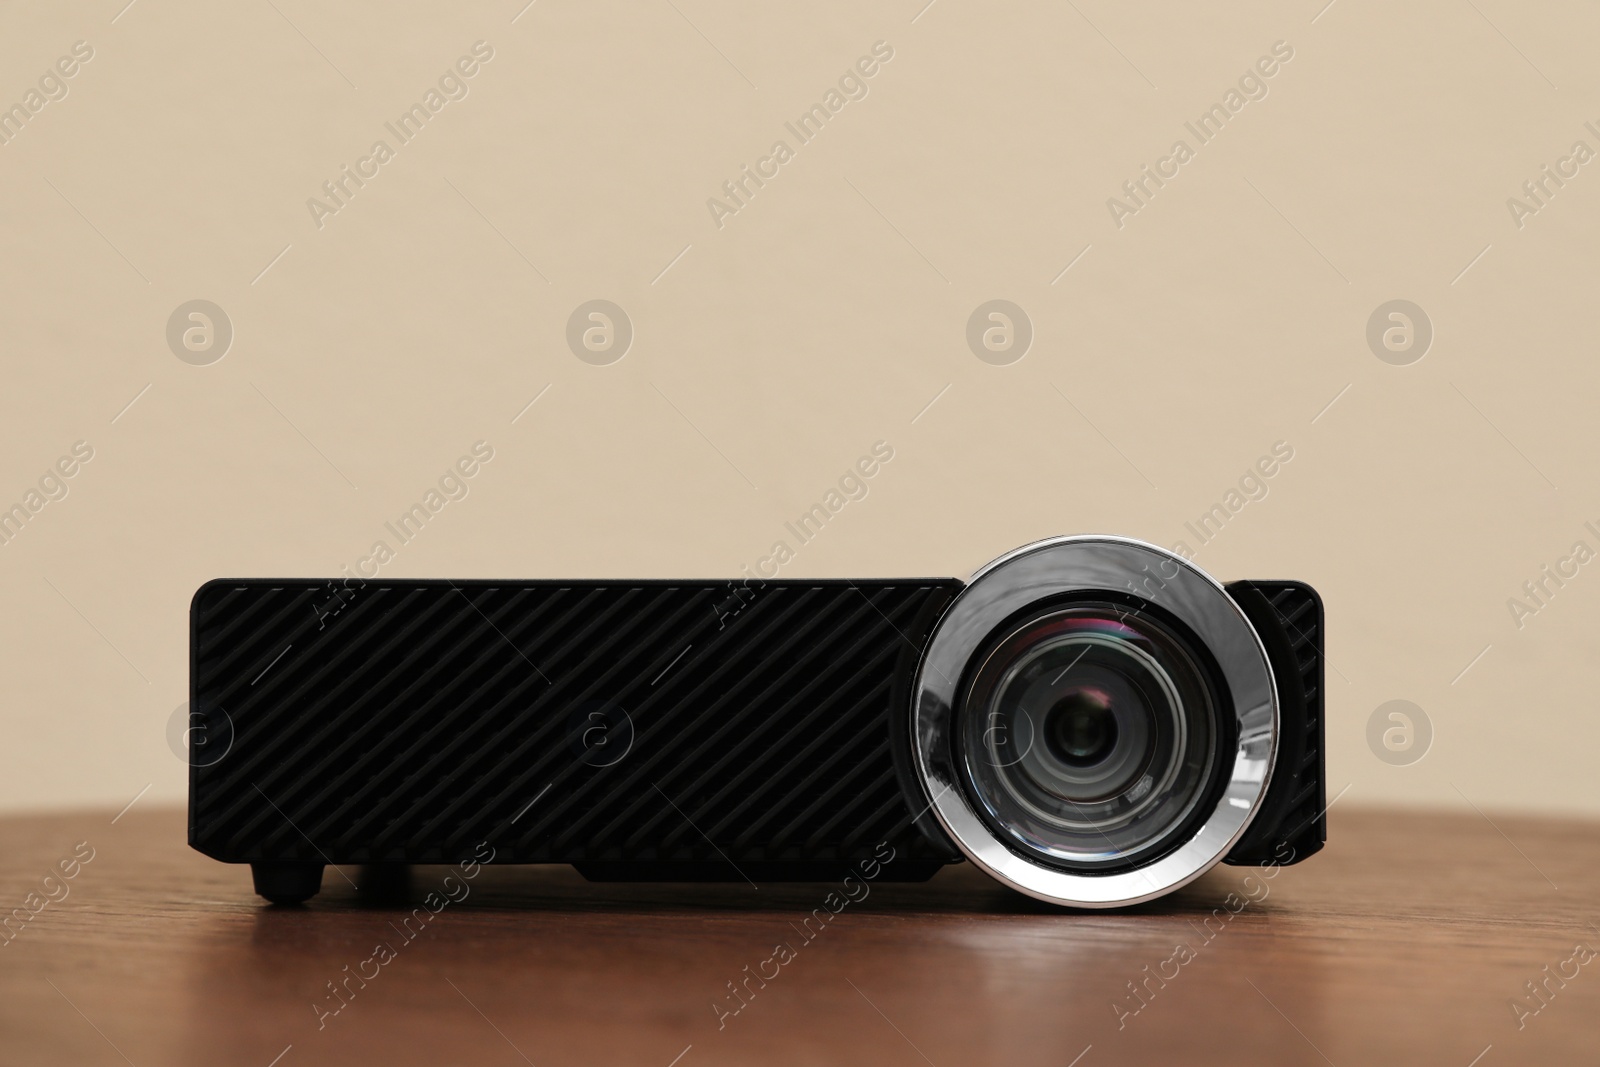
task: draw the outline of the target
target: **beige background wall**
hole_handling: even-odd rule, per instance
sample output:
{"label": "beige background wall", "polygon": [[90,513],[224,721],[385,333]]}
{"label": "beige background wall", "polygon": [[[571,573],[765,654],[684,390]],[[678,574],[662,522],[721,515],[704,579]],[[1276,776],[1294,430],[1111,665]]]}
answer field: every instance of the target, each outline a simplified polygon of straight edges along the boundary
{"label": "beige background wall", "polygon": [[[1518,228],[1506,201],[1581,140],[1600,151],[1599,14],[1589,5],[1467,2],[1200,5],[824,3],[775,8],[709,0],[349,5],[101,0],[0,10],[0,105],[19,103],[79,40],[94,53],[0,150],[0,507],[19,503],[82,440],[94,454],[0,551],[0,809],[180,800],[185,779],[166,727],[186,695],[188,597],[212,576],[332,575],[389,541],[388,576],[723,576],[752,564],[878,440],[894,457],[782,571],[787,576],[962,574],[1015,545],[1052,533],[1115,532],[1188,547],[1218,577],[1303,577],[1323,590],[1329,610],[1330,779],[1348,801],[1598,812],[1600,562],[1585,565],[1518,629],[1506,602],[1600,527],[1594,310],[1600,163],[1587,164]],[[624,359],[596,367],[568,350],[567,318],[593,298],[621,305],[635,333]],[[1023,359],[991,366],[967,347],[967,318],[991,298],[1018,304],[1035,334]],[[1435,334],[1421,361],[1391,366],[1368,348],[1368,316],[1394,298],[1420,305]],[[196,298],[223,308],[234,334],[223,359],[191,366],[168,347],[168,316]],[[1366,739],[1375,708],[1411,700],[1433,724],[1431,750],[1407,766],[1381,761]],[[384,530],[478,440],[494,458],[402,548]],[[1294,453],[1204,548],[1185,530],[1280,441]],[[480,40],[494,53],[408,144],[385,130]],[[1281,40],[1293,54],[1208,144],[1185,130]],[[894,53],[808,144],[785,130],[880,41]],[[1195,155],[1119,229],[1106,202],[1182,138]],[[706,202],[781,139],[794,156],[719,228]],[[382,138],[394,155],[319,228],[306,202]]]}

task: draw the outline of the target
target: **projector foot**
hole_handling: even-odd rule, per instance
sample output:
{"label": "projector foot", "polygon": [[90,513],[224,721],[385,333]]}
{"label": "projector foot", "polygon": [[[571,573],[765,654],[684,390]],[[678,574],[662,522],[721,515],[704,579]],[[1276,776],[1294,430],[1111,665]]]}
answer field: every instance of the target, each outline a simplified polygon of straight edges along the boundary
{"label": "projector foot", "polygon": [[323,873],[323,863],[290,862],[251,862],[255,893],[275,904],[302,904],[320,891]]}

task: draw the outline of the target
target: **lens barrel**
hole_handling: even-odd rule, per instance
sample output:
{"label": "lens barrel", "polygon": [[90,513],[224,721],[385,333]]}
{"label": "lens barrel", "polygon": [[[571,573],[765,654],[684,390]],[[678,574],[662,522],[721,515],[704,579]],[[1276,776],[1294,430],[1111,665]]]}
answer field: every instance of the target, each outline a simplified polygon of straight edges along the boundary
{"label": "lens barrel", "polygon": [[968,858],[1002,881],[1040,899],[1073,906],[1108,907],[1148,900],[1186,883],[1212,867],[1242,835],[1266,791],[1279,730],[1276,689],[1264,647],[1247,619],[1220,585],[1184,559],[1143,542],[1103,537],[1053,539],[1018,549],[978,573],[946,612],[924,654],[913,693],[913,744],[918,772],[936,817]]}

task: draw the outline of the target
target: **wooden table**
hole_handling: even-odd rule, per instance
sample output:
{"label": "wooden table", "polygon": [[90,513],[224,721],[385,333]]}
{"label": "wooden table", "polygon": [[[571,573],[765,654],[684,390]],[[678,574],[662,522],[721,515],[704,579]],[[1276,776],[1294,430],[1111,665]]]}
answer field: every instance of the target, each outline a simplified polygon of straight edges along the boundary
{"label": "wooden table", "polygon": [[[998,887],[964,864],[923,885],[875,885],[807,941],[798,929],[829,887],[786,885],[589,885],[568,868],[487,868],[445,884],[448,867],[413,871],[408,905],[349,884],[360,872],[329,870],[322,895],[306,908],[266,907],[252,895],[247,868],[219,864],[187,849],[181,812],[133,809],[113,823],[110,812],[0,819],[0,907],[44,906],[26,923],[14,914],[0,947],[0,1062],[6,1064],[273,1065],[416,1063],[490,1065],[927,1064],[1311,1064],[1502,1065],[1600,1062],[1600,961],[1581,963],[1600,943],[1600,824],[1510,817],[1334,810],[1329,850],[1259,883],[1225,867],[1167,900],[1116,914],[1056,912]],[[462,898],[430,912],[421,900],[440,888]],[[1548,983],[1543,1005],[1527,994],[1527,981]],[[779,941],[793,948],[787,963],[769,962]]]}

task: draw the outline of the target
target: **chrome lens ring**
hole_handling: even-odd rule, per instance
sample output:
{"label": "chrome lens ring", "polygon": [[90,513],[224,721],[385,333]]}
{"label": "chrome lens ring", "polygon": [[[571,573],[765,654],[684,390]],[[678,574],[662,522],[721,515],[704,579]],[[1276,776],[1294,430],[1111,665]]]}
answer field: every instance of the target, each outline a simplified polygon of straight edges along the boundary
{"label": "chrome lens ring", "polygon": [[[934,815],[966,857],[997,880],[1040,900],[1073,907],[1117,907],[1153,899],[1194,880],[1218,863],[1249,827],[1266,792],[1276,754],[1279,713],[1276,686],[1264,648],[1252,625],[1219,583],[1183,558],[1148,543],[1102,535],[1043,540],[1005,555],[976,573],[941,619],[919,665],[912,697],[912,734],[916,767]],[[1225,781],[1214,806],[1190,837],[1150,863],[1119,871],[1065,870],[1007,846],[977,811],[960,771],[956,740],[962,725],[956,721],[963,683],[976,655],[1006,621],[1045,601],[1108,594],[1135,597],[1174,618],[1196,637],[1215,662],[1231,702],[1217,712],[1232,716],[1233,751],[1221,753]]]}

